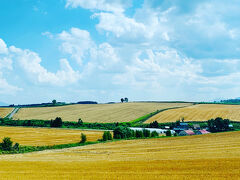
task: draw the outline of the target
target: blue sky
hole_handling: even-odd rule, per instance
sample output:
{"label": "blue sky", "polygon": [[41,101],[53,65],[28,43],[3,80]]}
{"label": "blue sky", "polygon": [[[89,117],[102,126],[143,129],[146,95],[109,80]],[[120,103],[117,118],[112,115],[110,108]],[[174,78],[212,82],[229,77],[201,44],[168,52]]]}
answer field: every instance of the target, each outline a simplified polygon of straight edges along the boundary
{"label": "blue sky", "polygon": [[48,102],[55,98],[60,101],[73,102],[84,100],[94,100],[100,102],[119,101],[121,97],[127,97],[131,100],[170,100],[205,101],[223,98],[230,98],[239,97],[240,87],[240,5],[238,0],[223,1],[215,0],[185,0],[90,0],[17,0],[13,2],[6,0],[1,0],[0,6],[0,102],[19,104]]}

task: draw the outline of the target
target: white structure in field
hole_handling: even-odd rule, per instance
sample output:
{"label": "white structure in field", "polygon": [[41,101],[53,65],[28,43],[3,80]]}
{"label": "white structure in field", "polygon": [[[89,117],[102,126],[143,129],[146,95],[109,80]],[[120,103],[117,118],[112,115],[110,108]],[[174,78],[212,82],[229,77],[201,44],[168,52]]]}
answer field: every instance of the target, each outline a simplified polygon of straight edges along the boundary
{"label": "white structure in field", "polygon": [[[159,134],[164,134],[169,130],[167,129],[150,128],[140,128],[130,127],[131,130],[138,131],[143,131],[143,129],[149,130],[152,134],[153,131],[155,131]],[[170,130],[172,135],[176,132],[174,130]]]}

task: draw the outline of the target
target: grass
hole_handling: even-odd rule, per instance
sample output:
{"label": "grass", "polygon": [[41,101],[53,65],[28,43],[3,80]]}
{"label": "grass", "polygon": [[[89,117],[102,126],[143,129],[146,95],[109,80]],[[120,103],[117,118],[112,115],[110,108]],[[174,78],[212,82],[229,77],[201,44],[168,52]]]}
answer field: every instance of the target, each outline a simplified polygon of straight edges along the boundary
{"label": "grass", "polygon": [[10,113],[11,113],[14,108],[0,108],[0,117],[4,118],[5,117]]}
{"label": "grass", "polygon": [[17,142],[21,145],[30,146],[41,146],[54,145],[71,143],[75,143],[80,141],[81,139],[81,133],[84,133],[87,137],[87,141],[96,141],[102,137],[103,132],[99,131],[77,130],[61,129],[39,128],[14,127],[0,127],[0,139],[2,139],[5,137],[10,137],[12,141]]}
{"label": "grass", "polygon": [[232,105],[212,104],[198,104],[200,105],[196,105],[177,109],[173,109],[162,112],[148,119],[145,123],[149,123],[154,121],[158,121],[159,123],[170,122],[174,122],[179,119],[183,117],[185,121],[206,121],[213,118],[220,117],[224,118],[229,119],[232,121],[240,121],[240,105]]}
{"label": "grass", "polygon": [[80,117],[84,122],[88,122],[92,123],[96,122],[101,123],[124,122],[128,122],[150,113],[159,110],[174,107],[179,107],[191,105],[191,103],[150,103],[144,102],[146,103],[127,103],[105,104],[87,104],[71,105],[59,107],[52,107],[30,108],[22,108],[14,115],[13,119],[28,120],[36,119],[41,120],[49,120],[54,119],[57,117],[61,117],[65,121],[77,121]]}
{"label": "grass", "polygon": [[240,132],[227,132],[223,133],[183,137],[131,140],[103,143],[67,149],[44,151],[18,155],[4,155],[0,156],[0,173],[1,179],[36,179],[240,179]]}

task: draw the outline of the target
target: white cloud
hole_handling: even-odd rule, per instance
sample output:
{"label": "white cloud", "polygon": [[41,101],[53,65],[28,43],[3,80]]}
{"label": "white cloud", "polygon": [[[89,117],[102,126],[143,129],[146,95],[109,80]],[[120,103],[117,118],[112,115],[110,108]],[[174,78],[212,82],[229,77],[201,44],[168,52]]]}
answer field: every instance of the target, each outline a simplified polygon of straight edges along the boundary
{"label": "white cloud", "polygon": [[4,41],[0,38],[0,54],[7,54],[8,52],[7,46]]}
{"label": "white cloud", "polygon": [[9,48],[10,52],[14,54],[14,57],[17,61],[19,65],[32,81],[37,84],[40,83],[50,84],[59,86],[63,86],[69,84],[75,83],[79,80],[81,76],[79,72],[73,70],[66,59],[61,59],[60,61],[61,69],[59,70],[55,73],[50,72],[41,65],[41,63],[42,59],[38,56],[38,54],[29,50],[23,50],[12,46]]}
{"label": "white cloud", "polygon": [[64,53],[71,54],[71,57],[77,61],[79,65],[82,65],[83,59],[87,57],[89,49],[94,48],[95,44],[94,43],[91,39],[89,32],[87,31],[76,28],[71,28],[70,32],[63,31],[63,32],[58,35],[58,38],[62,41],[61,48],[61,49]]}
{"label": "white cloud", "polygon": [[114,12],[122,12],[124,11],[124,7],[130,3],[132,1],[126,0],[113,0],[115,1],[109,0],[67,0],[66,5],[66,7],[70,7],[74,8],[81,7],[86,9],[95,10],[109,11]]}

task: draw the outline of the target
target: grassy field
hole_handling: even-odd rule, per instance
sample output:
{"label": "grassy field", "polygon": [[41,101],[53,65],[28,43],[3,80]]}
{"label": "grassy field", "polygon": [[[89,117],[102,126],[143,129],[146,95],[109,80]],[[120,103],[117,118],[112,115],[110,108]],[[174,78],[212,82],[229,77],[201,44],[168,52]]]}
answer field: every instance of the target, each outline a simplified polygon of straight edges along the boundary
{"label": "grassy field", "polygon": [[0,175],[1,179],[27,179],[240,179],[240,132],[228,132],[223,133],[183,137],[153,139],[137,140],[129,140],[71,148],[70,149],[52,150],[31,153],[20,155],[0,155]]}
{"label": "grassy field", "polygon": [[168,122],[174,122],[182,117],[184,117],[185,122],[186,121],[206,121],[212,118],[220,117],[225,118],[227,118],[233,121],[240,121],[240,105],[229,105],[209,104],[199,104],[201,105],[196,105],[183,108],[175,109],[168,110],[157,114],[146,121],[145,123],[149,123],[153,121],[158,121],[159,123]]}
{"label": "grassy field", "polygon": [[13,118],[16,119],[29,120],[33,119],[46,120],[54,119],[57,117],[61,117],[65,121],[76,121],[80,118],[85,122],[97,122],[101,123],[120,122],[127,122],[138,118],[142,116],[157,110],[162,109],[173,107],[179,107],[191,105],[190,103],[118,103],[116,104],[97,104],[77,105],[73,105],[58,107],[53,107],[31,108],[22,108],[15,114]]}
{"label": "grassy field", "polygon": [[10,137],[12,141],[20,143],[20,145],[25,145],[38,146],[49,145],[60,144],[75,143],[80,141],[81,139],[81,133],[82,133],[86,134],[88,142],[89,141],[96,141],[102,137],[103,132],[99,131],[93,131],[73,130],[61,129],[35,128],[13,127],[0,127],[0,137],[1,141],[4,137]]}
{"label": "grassy field", "polygon": [[0,117],[3,118],[9,114],[13,109],[14,108],[0,108]]}

